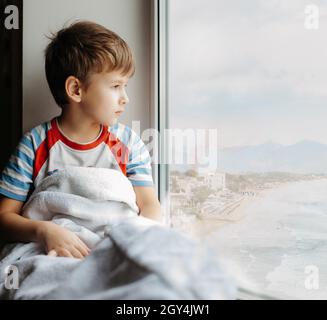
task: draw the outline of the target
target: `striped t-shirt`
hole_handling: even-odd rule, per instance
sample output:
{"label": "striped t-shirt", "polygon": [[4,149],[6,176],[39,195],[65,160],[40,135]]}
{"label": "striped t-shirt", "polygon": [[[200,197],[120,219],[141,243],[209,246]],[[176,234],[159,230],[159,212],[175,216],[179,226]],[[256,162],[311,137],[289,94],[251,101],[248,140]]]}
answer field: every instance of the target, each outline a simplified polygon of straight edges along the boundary
{"label": "striped t-shirt", "polygon": [[26,201],[34,189],[35,189],[42,179],[52,174],[57,170],[74,166],[108,168],[119,170],[128,178],[133,186],[153,186],[152,172],[151,167],[151,158],[147,148],[136,132],[126,125],[118,122],[112,126],[101,125],[101,129],[96,139],[87,143],[79,143],[72,140],[66,136],[59,127],[57,117],[53,117],[50,121],[42,123],[24,134],[15,150],[6,165],[1,175],[0,184],[0,194],[13,199],[21,201]]}

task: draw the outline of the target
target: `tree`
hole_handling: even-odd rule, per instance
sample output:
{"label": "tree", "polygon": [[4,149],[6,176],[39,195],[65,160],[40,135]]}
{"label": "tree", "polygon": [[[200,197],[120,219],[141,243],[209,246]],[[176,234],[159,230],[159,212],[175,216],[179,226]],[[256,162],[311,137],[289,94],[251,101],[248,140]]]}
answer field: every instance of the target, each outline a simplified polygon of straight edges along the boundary
{"label": "tree", "polygon": [[185,174],[187,176],[192,177],[196,177],[198,176],[198,172],[197,171],[193,169],[190,169],[186,171]]}
{"label": "tree", "polygon": [[195,203],[203,204],[206,201],[210,194],[211,194],[215,191],[210,188],[211,187],[206,186],[202,186],[200,187],[196,187],[192,189],[193,196],[192,199]]}

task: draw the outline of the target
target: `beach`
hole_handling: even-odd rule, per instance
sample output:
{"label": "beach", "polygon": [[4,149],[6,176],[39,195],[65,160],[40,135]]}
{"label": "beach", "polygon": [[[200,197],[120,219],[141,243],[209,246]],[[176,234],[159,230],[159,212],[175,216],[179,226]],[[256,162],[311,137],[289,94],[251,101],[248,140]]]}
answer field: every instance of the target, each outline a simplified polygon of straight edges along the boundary
{"label": "beach", "polygon": [[[242,286],[250,288],[255,291],[280,297],[293,297],[301,299],[322,298],[327,298],[327,179],[321,179],[284,183],[275,188],[260,191],[256,196],[247,198],[231,213],[229,221],[216,219],[194,221],[189,227],[190,233],[210,246],[224,262]],[[308,289],[305,285],[308,275],[306,271],[308,266],[316,266],[319,271],[319,289]]]}

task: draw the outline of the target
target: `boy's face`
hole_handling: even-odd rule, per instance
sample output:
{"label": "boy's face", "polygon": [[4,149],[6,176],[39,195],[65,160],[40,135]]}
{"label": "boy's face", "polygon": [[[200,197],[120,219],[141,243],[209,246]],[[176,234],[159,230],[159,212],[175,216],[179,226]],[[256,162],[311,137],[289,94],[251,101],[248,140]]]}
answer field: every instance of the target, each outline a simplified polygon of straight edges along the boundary
{"label": "boy's face", "polygon": [[95,122],[110,126],[114,125],[117,121],[118,118],[124,110],[126,105],[129,101],[126,91],[126,88],[129,78],[121,75],[118,71],[103,73],[92,74],[89,79],[89,84],[86,90],[83,91],[80,106],[86,114],[89,117]]}

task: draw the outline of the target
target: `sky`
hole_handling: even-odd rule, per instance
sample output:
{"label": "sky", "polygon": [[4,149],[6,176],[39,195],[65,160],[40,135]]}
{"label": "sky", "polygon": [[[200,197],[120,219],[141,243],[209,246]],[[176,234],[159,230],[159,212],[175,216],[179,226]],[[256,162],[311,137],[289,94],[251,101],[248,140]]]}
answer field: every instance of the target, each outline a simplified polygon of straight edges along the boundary
{"label": "sky", "polygon": [[169,61],[170,123],[172,128],[218,128],[220,147],[257,145],[268,141],[287,145],[303,140],[312,140],[327,144],[327,61],[327,44],[326,40],[327,22],[327,1],[314,1],[319,10],[319,29],[310,30],[305,28],[305,7],[311,2],[299,0],[233,0],[229,1],[217,0],[170,0],[169,21]]}

